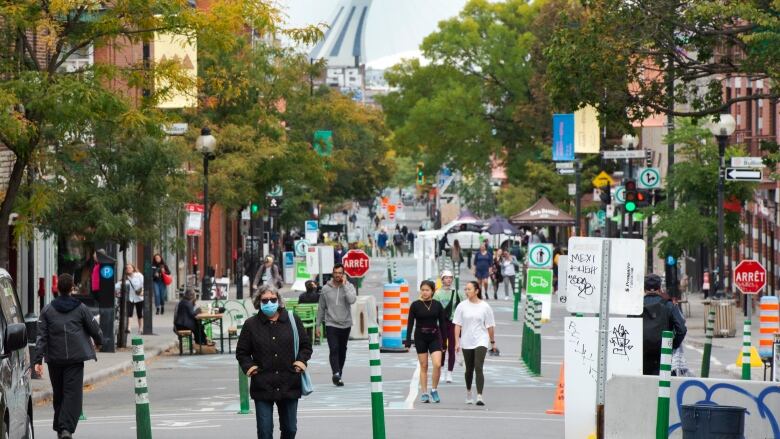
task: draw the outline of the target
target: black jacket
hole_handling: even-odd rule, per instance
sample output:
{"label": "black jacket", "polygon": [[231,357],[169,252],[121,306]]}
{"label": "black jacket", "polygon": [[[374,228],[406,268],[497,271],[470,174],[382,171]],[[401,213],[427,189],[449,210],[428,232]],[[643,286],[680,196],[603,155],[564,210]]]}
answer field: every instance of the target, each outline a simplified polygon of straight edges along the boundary
{"label": "black jacket", "polygon": [[44,308],[38,320],[35,364],[41,364],[45,358],[46,363],[61,364],[73,364],[97,359],[94,347],[90,341],[91,337],[95,345],[101,345],[103,337],[99,324],[88,308],[76,299],[69,296],[60,296]]}
{"label": "black jacket", "polygon": [[183,298],[178,304],[174,312],[174,331],[177,328],[187,328],[194,331],[196,327],[196,320],[195,318],[196,314],[194,305],[192,301]]}
{"label": "black jacket", "polygon": [[261,313],[247,319],[240,334],[236,349],[236,357],[243,372],[247,373],[252,366],[258,366],[258,373],[251,378],[250,393],[253,400],[274,401],[286,399],[299,399],[301,395],[301,376],[295,370],[293,363],[298,360],[306,364],[312,355],[312,346],[300,320],[296,315],[295,320],[299,335],[299,350],[297,358],[293,358],[293,333],[287,310],[280,307],[278,320],[274,322]]}
{"label": "black jacket", "polygon": [[312,292],[307,291],[299,295],[298,304],[308,304],[319,303],[320,297],[319,293],[315,291],[310,291]]}

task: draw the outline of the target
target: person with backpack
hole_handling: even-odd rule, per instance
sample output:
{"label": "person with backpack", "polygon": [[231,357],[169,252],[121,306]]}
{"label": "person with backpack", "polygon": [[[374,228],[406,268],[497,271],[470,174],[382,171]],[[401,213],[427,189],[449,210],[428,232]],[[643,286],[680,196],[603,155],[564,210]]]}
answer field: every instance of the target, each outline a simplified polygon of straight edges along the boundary
{"label": "person with backpack", "polygon": [[455,290],[452,284],[454,279],[453,274],[450,270],[443,270],[441,273],[441,286],[438,291],[434,294],[434,299],[440,302],[444,308],[446,321],[446,330],[443,334],[444,349],[442,353],[442,364],[444,364],[445,357],[448,360],[445,375],[445,380],[448,384],[452,382],[452,374],[456,360],[455,349],[455,338],[453,318],[455,310],[461,301],[465,301],[465,296],[462,292]]}
{"label": "person with backpack", "polygon": [[645,293],[643,315],[643,375],[659,375],[662,335],[663,331],[673,331],[674,335],[672,346],[674,350],[681,345],[687,331],[685,321],[678,308],[662,294],[661,289],[662,280],[657,274],[650,274],[645,277],[644,283]]}
{"label": "person with backpack", "polygon": [[397,228],[393,236],[393,245],[395,246],[396,252],[398,256],[403,257],[403,250],[405,239],[405,237],[399,229]]}

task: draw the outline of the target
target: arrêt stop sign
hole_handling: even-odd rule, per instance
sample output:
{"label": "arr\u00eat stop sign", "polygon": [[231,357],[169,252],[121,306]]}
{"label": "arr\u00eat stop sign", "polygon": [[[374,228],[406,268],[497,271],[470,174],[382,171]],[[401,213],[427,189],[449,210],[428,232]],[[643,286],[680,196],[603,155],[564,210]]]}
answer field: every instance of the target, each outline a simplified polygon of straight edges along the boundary
{"label": "arr\u00eat stop sign", "polygon": [[766,270],[761,263],[755,260],[743,260],[736,266],[734,273],[734,284],[743,294],[756,294],[766,286]]}
{"label": "arr\u00eat stop sign", "polygon": [[368,271],[370,267],[370,260],[368,256],[364,251],[354,249],[349,251],[343,256],[342,263],[347,275],[353,278],[362,278]]}

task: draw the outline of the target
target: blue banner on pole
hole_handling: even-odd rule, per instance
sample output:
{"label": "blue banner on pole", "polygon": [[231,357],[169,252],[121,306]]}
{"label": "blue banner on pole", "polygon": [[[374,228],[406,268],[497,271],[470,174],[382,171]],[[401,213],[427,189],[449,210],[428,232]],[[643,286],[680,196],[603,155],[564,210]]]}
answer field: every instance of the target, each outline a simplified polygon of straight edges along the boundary
{"label": "blue banner on pole", "polygon": [[552,151],[553,161],[575,161],[574,144],[574,114],[553,114],[553,146]]}

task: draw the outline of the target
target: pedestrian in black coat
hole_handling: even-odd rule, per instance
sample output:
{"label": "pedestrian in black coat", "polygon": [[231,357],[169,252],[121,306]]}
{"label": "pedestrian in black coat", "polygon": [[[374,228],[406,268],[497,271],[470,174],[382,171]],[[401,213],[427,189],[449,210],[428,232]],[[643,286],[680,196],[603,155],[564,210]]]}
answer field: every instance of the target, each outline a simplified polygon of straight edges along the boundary
{"label": "pedestrian in black coat", "polygon": [[[261,312],[247,319],[240,334],[236,350],[236,357],[243,372],[251,378],[250,395],[256,404],[257,435],[258,439],[273,439],[273,405],[277,406],[282,439],[294,439],[297,431],[297,405],[301,395],[301,373],[306,369],[306,365],[312,354],[312,346],[300,320],[296,315],[292,322],[278,292],[271,286],[261,285],[253,300],[254,304]],[[294,338],[292,324],[296,324],[299,340],[297,357],[294,354]]]}
{"label": "pedestrian in black coat", "polygon": [[36,356],[34,361],[36,374],[43,374],[43,359],[47,364],[53,392],[53,405],[54,411],[53,428],[58,434],[58,438],[71,438],[76,429],[82,409],[84,361],[96,360],[95,346],[99,346],[103,338],[99,323],[86,306],[71,296],[74,283],[71,274],[61,274],[58,279],[58,297],[43,309],[37,324]]}

